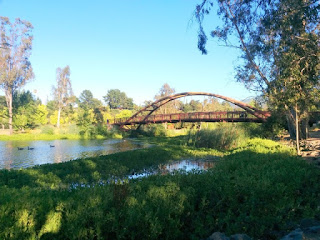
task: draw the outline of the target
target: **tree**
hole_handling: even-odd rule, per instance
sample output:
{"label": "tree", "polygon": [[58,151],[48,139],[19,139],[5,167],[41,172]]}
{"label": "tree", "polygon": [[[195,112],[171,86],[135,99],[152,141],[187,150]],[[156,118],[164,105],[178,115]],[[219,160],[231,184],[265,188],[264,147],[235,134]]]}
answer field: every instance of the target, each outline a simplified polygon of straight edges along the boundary
{"label": "tree", "polygon": [[37,107],[36,112],[34,117],[35,121],[35,124],[38,125],[44,125],[48,123],[47,115],[48,116],[47,106],[42,104],[39,104]]}
{"label": "tree", "polygon": [[31,53],[33,37],[31,33],[33,27],[30,22],[21,20],[18,17],[13,24],[10,21],[8,17],[0,17],[0,39],[2,48],[0,48],[0,87],[4,90],[8,109],[9,118],[8,118],[10,133],[11,135],[13,132],[12,124],[13,118],[13,109],[12,105],[13,99],[13,93],[22,86],[24,86],[29,80],[33,79],[34,76],[31,64],[29,60]]}
{"label": "tree", "polygon": [[53,87],[53,90],[54,96],[58,106],[57,125],[58,129],[60,126],[60,120],[61,112],[62,108],[66,106],[73,95],[70,77],[70,68],[71,67],[67,66],[66,67],[62,69],[57,67],[56,74],[57,87]]}
{"label": "tree", "polygon": [[8,110],[6,102],[6,100],[5,96],[0,96],[0,123],[2,127],[2,129],[4,129],[6,124],[8,123]]}
{"label": "tree", "polygon": [[184,112],[198,112],[202,111],[203,107],[202,103],[198,100],[192,100],[188,103],[184,104],[181,105],[181,110]]}
{"label": "tree", "polygon": [[14,92],[13,97],[13,111],[14,115],[13,118],[13,126],[18,129],[24,130],[26,128],[33,128],[37,125],[36,121],[36,117],[38,113],[38,107],[41,103],[40,99],[36,99],[34,95],[28,90],[29,91],[18,91]]}
{"label": "tree", "polygon": [[79,106],[84,109],[94,109],[102,106],[102,105],[101,101],[95,98],[93,98],[93,95],[91,91],[89,90],[83,90],[79,97]]}
{"label": "tree", "polygon": [[[277,110],[282,109],[286,114],[291,137],[295,137],[298,145],[299,135],[299,125],[301,119],[307,119],[307,113],[313,102],[314,91],[319,91],[314,87],[319,84],[320,48],[319,40],[320,18],[319,12],[320,4],[317,0],[283,0],[279,1],[255,0],[237,0],[233,1],[225,0],[217,1],[218,14],[223,20],[223,24],[217,27],[211,32],[211,36],[223,42],[225,46],[237,48],[242,52],[240,64],[237,68],[237,80],[244,83],[248,89],[260,91],[268,100],[270,105]],[[211,12],[214,6],[214,1],[204,0],[196,9],[196,14],[199,24],[198,47],[203,54],[207,54],[206,46],[207,38],[203,26],[204,17]]]}
{"label": "tree", "polygon": [[[164,97],[172,95],[175,93],[175,89],[170,87],[169,84],[165,83],[160,89],[158,94],[154,97],[156,101]],[[160,108],[159,110],[161,114],[166,114],[171,112],[172,113],[176,111],[176,102],[175,100],[172,102],[170,102],[161,107]]]}
{"label": "tree", "polygon": [[134,106],[132,98],[128,98],[124,92],[122,92],[118,89],[110,89],[105,97],[104,95],[103,97],[105,101],[110,107],[110,109],[133,109]]}

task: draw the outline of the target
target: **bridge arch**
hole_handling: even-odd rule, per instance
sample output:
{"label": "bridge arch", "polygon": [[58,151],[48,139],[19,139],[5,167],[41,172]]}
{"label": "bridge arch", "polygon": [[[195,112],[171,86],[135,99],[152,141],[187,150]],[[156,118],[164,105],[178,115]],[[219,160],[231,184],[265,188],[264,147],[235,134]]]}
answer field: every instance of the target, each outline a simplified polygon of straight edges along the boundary
{"label": "bridge arch", "polygon": [[[143,108],[125,121],[124,125],[131,123],[129,122],[136,117],[140,116],[144,116],[144,120],[146,119],[154,112],[162,106],[172,101],[183,97],[190,96],[207,96],[219,98],[231,103],[243,109],[250,114],[254,115],[254,116],[263,121],[268,117],[270,116],[270,112],[262,111],[250,105],[240,101],[234,99],[229,97],[227,97],[217,94],[202,92],[184,92],[180,93],[168,96],[162,98],[157,100]],[[137,127],[140,128],[141,124]]]}

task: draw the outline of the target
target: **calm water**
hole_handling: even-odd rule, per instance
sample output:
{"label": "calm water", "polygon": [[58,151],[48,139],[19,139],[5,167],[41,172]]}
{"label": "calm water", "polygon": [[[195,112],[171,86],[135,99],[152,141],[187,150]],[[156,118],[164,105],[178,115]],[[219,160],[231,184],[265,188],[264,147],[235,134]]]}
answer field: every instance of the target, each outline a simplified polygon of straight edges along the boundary
{"label": "calm water", "polygon": [[140,173],[132,173],[131,175],[127,176],[129,179],[133,179],[146,177],[150,175],[159,174],[163,174],[161,175],[173,173],[175,171],[179,170],[183,170],[187,172],[189,171],[196,170],[206,170],[210,168],[213,168],[216,163],[217,158],[216,160],[208,160],[210,161],[202,160],[182,160],[171,163],[160,165],[155,169],[146,169],[144,172]]}
{"label": "calm water", "polygon": [[139,179],[147,177],[152,175],[159,174],[163,175],[170,174],[178,170],[183,170],[186,172],[194,170],[207,170],[215,166],[216,162],[219,158],[217,158],[210,160],[182,160],[171,163],[160,165],[156,168],[145,169],[145,170],[139,173],[132,172],[131,174],[124,177],[120,177],[115,176],[105,181],[101,180],[100,182],[96,183],[87,184],[79,183],[72,183],[69,189],[88,188],[98,186],[102,186],[114,182],[122,182],[128,179],[130,180],[135,179]]}
{"label": "calm water", "polygon": [[[111,154],[112,153],[149,147],[151,145],[135,140],[116,140],[65,140],[43,141],[0,141],[0,169],[6,168],[7,169],[16,169],[25,168],[47,163],[58,163],[80,158]],[[31,150],[27,150],[28,146],[35,149]],[[18,151],[18,147],[24,149]]]}

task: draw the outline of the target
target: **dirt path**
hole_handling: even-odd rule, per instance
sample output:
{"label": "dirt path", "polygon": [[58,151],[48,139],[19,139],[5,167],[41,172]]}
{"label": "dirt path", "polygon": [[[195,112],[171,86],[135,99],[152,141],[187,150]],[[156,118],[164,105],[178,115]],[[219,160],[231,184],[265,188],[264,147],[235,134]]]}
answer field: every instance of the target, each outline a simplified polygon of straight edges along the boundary
{"label": "dirt path", "polygon": [[[306,160],[308,162],[315,165],[316,167],[320,168],[320,130],[318,129],[309,132],[309,138],[306,140],[302,140],[300,143],[301,150],[301,154],[302,158]],[[290,139],[289,135],[285,135],[287,136],[284,136],[280,139],[278,141],[283,144],[291,147],[295,148],[295,142]]]}
{"label": "dirt path", "polygon": [[315,130],[317,131],[312,131],[310,132],[310,136],[308,139],[301,142],[301,153],[303,158],[310,163],[314,164],[318,167],[320,168],[320,130]]}

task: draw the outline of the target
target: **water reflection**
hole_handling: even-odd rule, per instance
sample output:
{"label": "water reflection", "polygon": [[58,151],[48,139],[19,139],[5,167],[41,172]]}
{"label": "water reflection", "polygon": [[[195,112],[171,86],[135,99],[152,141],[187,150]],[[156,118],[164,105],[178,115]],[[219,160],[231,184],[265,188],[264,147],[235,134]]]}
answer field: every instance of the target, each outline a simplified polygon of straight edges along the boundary
{"label": "water reflection", "polygon": [[107,184],[121,183],[127,182],[128,180],[145,178],[146,177],[157,174],[165,175],[167,174],[171,174],[177,171],[184,170],[182,171],[189,172],[195,170],[207,170],[214,167],[218,159],[214,160],[183,160],[177,161],[172,163],[159,165],[156,169],[152,168],[148,169],[144,169],[144,171],[137,173],[133,172],[125,177],[120,177],[114,176],[107,180],[100,180],[99,182],[87,184],[83,183],[72,183],[70,186],[70,190],[72,189],[85,188],[89,188],[99,186],[103,186]]}
{"label": "water reflection", "polygon": [[195,160],[182,160],[171,163],[159,165],[157,169],[150,169],[146,170],[146,169],[141,173],[134,173],[128,176],[126,176],[130,179],[134,179],[146,177],[151,176],[149,175],[159,174],[163,175],[173,173],[173,172],[182,170],[188,172],[194,170],[206,170],[210,168],[213,168],[216,162],[216,161]]}
{"label": "water reflection", "polygon": [[[110,139],[112,140],[65,140],[43,141],[0,141],[0,169],[6,168],[7,169],[19,169],[47,163],[58,163],[80,158],[97,156],[110,154],[118,152],[149,147],[149,145],[140,141],[134,140]],[[35,148],[32,150],[28,150],[28,147]],[[21,150],[17,149],[19,148],[24,148]]]}

